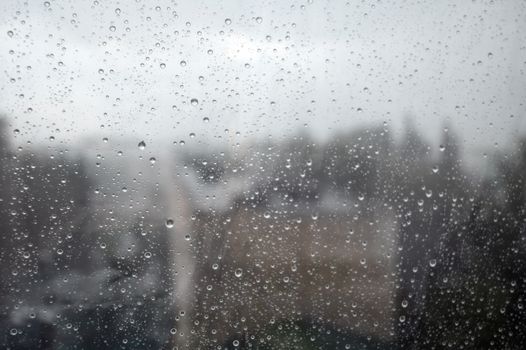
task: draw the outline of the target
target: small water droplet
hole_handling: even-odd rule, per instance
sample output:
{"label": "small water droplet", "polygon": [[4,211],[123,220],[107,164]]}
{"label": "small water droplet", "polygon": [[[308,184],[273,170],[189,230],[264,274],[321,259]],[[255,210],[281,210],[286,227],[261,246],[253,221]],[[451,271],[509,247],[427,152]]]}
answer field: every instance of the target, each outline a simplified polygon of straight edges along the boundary
{"label": "small water droplet", "polygon": [[192,98],[190,102],[192,104],[190,105],[197,106],[199,103],[198,99],[194,98]]}
{"label": "small water droplet", "polygon": [[168,219],[167,221],[166,219],[166,227],[169,228],[173,228],[174,226],[174,221],[172,219]]}
{"label": "small water droplet", "polygon": [[232,22],[230,18],[226,18],[225,20],[225,24],[227,25],[230,25]]}
{"label": "small water droplet", "polygon": [[240,278],[242,276],[243,272],[244,271],[240,268],[237,268],[234,273],[236,277]]}
{"label": "small water droplet", "polygon": [[138,143],[138,147],[140,150],[144,150],[146,146],[146,143],[143,141],[142,141]]}
{"label": "small water droplet", "polygon": [[437,263],[437,260],[435,259],[431,259],[429,262],[430,267],[435,267]]}

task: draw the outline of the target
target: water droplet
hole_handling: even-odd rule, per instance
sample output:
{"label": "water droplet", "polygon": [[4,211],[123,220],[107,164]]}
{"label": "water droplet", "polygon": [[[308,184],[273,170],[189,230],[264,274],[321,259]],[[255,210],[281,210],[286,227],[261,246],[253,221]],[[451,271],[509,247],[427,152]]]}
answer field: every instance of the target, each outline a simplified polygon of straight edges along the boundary
{"label": "water droplet", "polygon": [[152,165],[156,163],[156,158],[155,157],[151,157],[149,160]]}
{"label": "water droplet", "polygon": [[238,347],[240,343],[239,340],[234,340],[233,343],[234,346],[237,347]]}
{"label": "water droplet", "polygon": [[167,221],[166,219],[166,227],[169,228],[173,228],[174,226],[174,221],[172,219],[168,219]]}
{"label": "water droplet", "polygon": [[181,67],[185,67],[187,64],[188,63],[184,60],[182,60],[181,62],[180,60],[180,65]]}
{"label": "water droplet", "polygon": [[192,98],[190,102],[192,104],[190,105],[197,106],[199,102],[198,99],[194,98]]}
{"label": "water droplet", "polygon": [[145,142],[143,141],[142,141],[138,143],[138,147],[140,150],[144,150],[146,146]]}
{"label": "water droplet", "polygon": [[144,255],[144,257],[148,259],[152,257],[152,253],[150,252],[145,252]]}
{"label": "water droplet", "polygon": [[430,267],[435,267],[437,263],[437,260],[435,259],[431,259],[429,262]]}
{"label": "water droplet", "polygon": [[243,272],[244,271],[240,268],[237,268],[234,273],[236,277],[240,278],[242,276]]}
{"label": "water droplet", "polygon": [[17,333],[17,329],[14,328],[10,330],[10,334],[13,336],[17,335],[18,331]]}
{"label": "water droplet", "polygon": [[209,118],[208,117],[204,117],[203,120],[206,124],[207,123],[209,122]]}
{"label": "water droplet", "polygon": [[11,30],[7,32],[7,34],[9,37],[13,37],[14,34],[13,31],[12,32]]}
{"label": "water droplet", "polygon": [[258,24],[262,23],[263,20],[262,17],[256,17],[256,21]]}
{"label": "water droplet", "polygon": [[165,69],[166,68],[166,64],[165,63],[161,63],[160,66],[161,69]]}
{"label": "water droplet", "polygon": [[178,332],[177,331],[176,328],[171,328],[170,331],[171,334],[174,335]]}
{"label": "water droplet", "polygon": [[232,22],[230,18],[226,18],[225,20],[225,24],[227,25],[230,25]]}
{"label": "water droplet", "polygon": [[403,300],[401,304],[402,307],[405,308],[408,306],[408,301],[407,300]]}
{"label": "water droplet", "polygon": [[217,263],[215,263],[212,265],[212,269],[214,270],[217,270],[219,266]]}
{"label": "water droplet", "polygon": [[109,27],[109,29],[111,32],[115,32],[116,31],[116,27],[112,25],[112,26]]}

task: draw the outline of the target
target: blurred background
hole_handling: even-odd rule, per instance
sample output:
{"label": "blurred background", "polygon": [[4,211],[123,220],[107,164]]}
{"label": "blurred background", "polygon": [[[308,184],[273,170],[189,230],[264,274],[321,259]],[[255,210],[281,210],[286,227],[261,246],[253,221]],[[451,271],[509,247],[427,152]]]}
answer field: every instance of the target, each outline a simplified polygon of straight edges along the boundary
{"label": "blurred background", "polygon": [[182,1],[6,1],[0,3],[0,59],[4,75],[0,88],[0,349],[523,349],[526,345],[526,73],[526,5],[521,1],[496,2],[420,1]]}

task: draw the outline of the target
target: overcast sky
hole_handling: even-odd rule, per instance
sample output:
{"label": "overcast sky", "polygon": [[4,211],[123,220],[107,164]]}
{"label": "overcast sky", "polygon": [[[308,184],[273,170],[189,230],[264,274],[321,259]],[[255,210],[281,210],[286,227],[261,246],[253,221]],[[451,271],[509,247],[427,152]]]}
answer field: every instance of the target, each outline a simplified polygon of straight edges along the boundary
{"label": "overcast sky", "polygon": [[526,75],[526,2],[522,1],[287,1],[76,1],[28,1],[2,0],[0,4],[0,56],[3,78],[0,90],[0,109],[9,119],[11,128],[20,130],[15,142],[21,144],[29,140],[46,142],[50,136],[69,144],[91,135],[97,138],[127,136],[154,144],[160,140],[189,140],[190,133],[210,144],[215,139],[265,137],[271,134],[276,140],[301,128],[320,138],[354,126],[385,122],[396,130],[407,115],[411,115],[426,137],[436,141],[445,117],[461,133],[466,147],[476,149],[507,140],[525,129]]}

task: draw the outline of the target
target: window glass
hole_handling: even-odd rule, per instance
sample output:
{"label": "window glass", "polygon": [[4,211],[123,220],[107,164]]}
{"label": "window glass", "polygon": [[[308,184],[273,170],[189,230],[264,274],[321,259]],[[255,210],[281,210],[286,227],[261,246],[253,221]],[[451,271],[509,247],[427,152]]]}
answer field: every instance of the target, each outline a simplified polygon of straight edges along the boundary
{"label": "window glass", "polygon": [[526,3],[519,0],[500,1],[290,0],[239,1],[4,0],[0,2],[0,59],[3,78],[0,88],[0,349],[522,349],[526,347]]}

